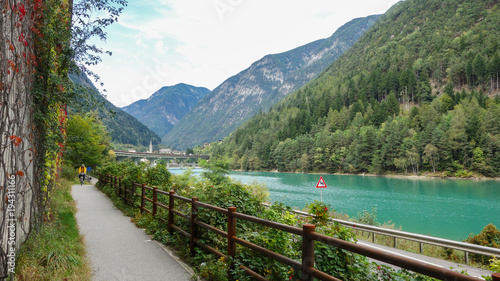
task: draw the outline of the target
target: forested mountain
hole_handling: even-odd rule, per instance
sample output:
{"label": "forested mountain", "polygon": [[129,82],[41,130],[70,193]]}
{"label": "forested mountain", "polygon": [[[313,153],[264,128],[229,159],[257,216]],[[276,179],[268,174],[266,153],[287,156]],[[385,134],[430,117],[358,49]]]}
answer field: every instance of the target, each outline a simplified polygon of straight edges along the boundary
{"label": "forested mountain", "polygon": [[87,77],[82,74],[80,75],[70,74],[70,78],[75,84],[79,84],[86,87],[85,92],[86,90],[85,98],[80,99],[72,108],[75,112],[86,112],[97,109],[99,116],[103,122],[111,136],[112,142],[124,144],[130,144],[136,146],[148,146],[152,140],[153,144],[158,144],[161,142],[161,138],[147,127],[135,118],[114,105],[99,94],[97,90],[91,81]]}
{"label": "forested mountain", "polygon": [[315,77],[353,44],[376,20],[379,16],[370,16],[365,18],[355,19],[338,29],[331,37],[313,42],[287,52],[266,56],[238,74],[226,80],[208,95],[166,135],[162,137],[164,143],[179,148],[183,148],[224,138],[246,120],[261,111],[267,111],[272,105],[297,89]]}
{"label": "forested mountain", "polygon": [[488,176],[500,176],[500,99],[495,95],[499,93],[500,55],[500,13],[498,0],[473,1],[469,0],[406,0],[395,5],[341,57],[316,79],[276,104],[268,113],[260,113],[236,130],[220,145],[212,145],[212,153],[227,155],[233,159],[234,168],[246,170],[313,171],[342,172],[346,173],[441,172],[446,175],[467,176],[477,173]]}
{"label": "forested mountain", "polygon": [[193,86],[181,83],[176,85],[163,87],[147,99],[139,100],[121,109],[126,112],[138,119],[138,120],[160,136],[166,135],[196,104],[199,100],[208,94],[210,90],[206,88]]}

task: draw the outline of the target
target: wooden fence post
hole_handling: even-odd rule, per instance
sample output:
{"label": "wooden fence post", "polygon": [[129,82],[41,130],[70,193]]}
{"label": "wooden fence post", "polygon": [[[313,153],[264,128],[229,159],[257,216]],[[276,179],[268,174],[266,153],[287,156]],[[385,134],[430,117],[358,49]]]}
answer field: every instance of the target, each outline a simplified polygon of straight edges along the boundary
{"label": "wooden fence post", "polygon": [[154,217],[157,213],[157,191],[158,187],[153,187],[153,209],[152,211]]}
{"label": "wooden fence post", "polygon": [[500,281],[500,273],[493,273],[492,276],[492,281]]}
{"label": "wooden fence post", "polygon": [[229,280],[233,280],[233,276],[232,276],[231,272],[233,272],[235,267],[234,262],[235,255],[236,253],[236,244],[233,240],[232,238],[236,236],[236,219],[233,214],[236,212],[236,207],[228,207],[228,231],[227,242],[228,248],[227,252],[229,258],[230,256],[233,260],[227,261],[229,266],[228,274],[228,278]]}
{"label": "wooden fence post", "polygon": [[195,205],[198,201],[198,197],[193,197],[192,199],[191,206],[192,204],[191,213],[191,224],[190,243],[190,248],[191,256],[195,256],[195,248],[196,244],[194,240],[197,239],[197,227],[195,222],[197,218],[198,214],[198,209],[196,205]]}
{"label": "wooden fence post", "polygon": [[174,225],[174,212],[173,214],[174,206],[174,196],[175,192],[171,190],[169,194],[168,219],[168,224],[167,228],[169,233],[172,234],[173,234],[173,230],[172,225]]}
{"label": "wooden fence post", "polygon": [[121,193],[121,199],[124,200],[122,201],[126,203],[125,198],[125,196],[123,190],[121,179],[121,177],[117,177],[117,186]]}
{"label": "wooden fence post", "polygon": [[313,233],[315,229],[315,225],[309,224],[303,224],[303,238],[302,261],[302,266],[303,280],[309,281],[313,281],[314,278],[308,273],[308,269],[313,268],[314,266],[314,240],[310,238],[311,233]]}
{"label": "wooden fence post", "polygon": [[145,204],[145,196],[146,184],[142,184],[141,197],[140,213],[142,214],[144,212]]}
{"label": "wooden fence post", "polygon": [[[124,189],[125,203],[128,205],[132,203],[132,197],[130,196],[130,192],[128,190],[126,185],[125,184]],[[133,181],[130,188],[134,188],[134,187],[136,183],[137,182]]]}
{"label": "wooden fence post", "polygon": [[134,201],[135,197],[134,194],[135,196],[136,186],[137,186],[136,183],[133,183],[131,187],[129,197],[129,201],[132,207],[135,207]]}
{"label": "wooden fence post", "polygon": [[121,189],[117,188],[117,183],[116,185],[117,178],[116,176],[112,176],[112,183],[113,183],[112,185],[115,190],[115,192],[117,192],[119,199],[120,197],[120,190]]}

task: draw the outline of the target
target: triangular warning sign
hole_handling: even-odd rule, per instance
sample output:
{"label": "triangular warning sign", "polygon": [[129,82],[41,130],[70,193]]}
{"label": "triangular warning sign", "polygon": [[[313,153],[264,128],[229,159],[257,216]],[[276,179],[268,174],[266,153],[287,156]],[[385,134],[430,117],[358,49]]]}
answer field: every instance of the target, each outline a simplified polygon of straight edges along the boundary
{"label": "triangular warning sign", "polygon": [[327,186],[322,176],[321,176],[316,186],[316,188],[327,188]]}

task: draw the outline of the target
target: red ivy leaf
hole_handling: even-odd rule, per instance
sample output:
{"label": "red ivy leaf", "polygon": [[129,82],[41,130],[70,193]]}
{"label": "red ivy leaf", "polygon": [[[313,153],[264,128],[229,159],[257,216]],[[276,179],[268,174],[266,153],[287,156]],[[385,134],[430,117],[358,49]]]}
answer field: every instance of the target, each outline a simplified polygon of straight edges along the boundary
{"label": "red ivy leaf", "polygon": [[19,4],[19,10],[24,17],[26,15],[26,11],[25,6],[24,4]]}
{"label": "red ivy leaf", "polygon": [[17,171],[16,174],[22,177],[23,175],[24,177],[24,172],[22,171]]}
{"label": "red ivy leaf", "polygon": [[22,141],[22,139],[21,138],[14,135],[13,135],[9,137],[12,142],[13,140],[14,144],[14,145],[19,146]]}
{"label": "red ivy leaf", "polygon": [[24,4],[20,4],[18,5],[19,7],[20,17],[19,21],[20,20],[21,22],[26,14],[26,10]]}

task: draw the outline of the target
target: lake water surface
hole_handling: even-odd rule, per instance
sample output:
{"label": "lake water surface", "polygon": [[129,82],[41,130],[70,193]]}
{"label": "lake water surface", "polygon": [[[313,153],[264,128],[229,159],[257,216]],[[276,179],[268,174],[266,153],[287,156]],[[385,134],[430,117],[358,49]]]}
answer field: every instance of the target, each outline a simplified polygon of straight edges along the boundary
{"label": "lake water surface", "polygon": [[[377,219],[379,223],[391,221],[405,231],[456,240],[465,240],[470,233],[478,234],[487,224],[491,223],[500,228],[500,182],[493,180],[463,180],[395,178],[367,176],[339,175],[322,175],[328,187],[322,190],[322,200],[334,209],[351,217],[356,217],[365,210],[371,212],[374,206],[377,212]],[[269,190],[271,202],[279,201],[296,208],[301,209],[315,200],[320,200],[320,190],[315,187],[321,175],[259,172],[230,172],[230,178],[244,183],[261,182],[266,184]]]}

